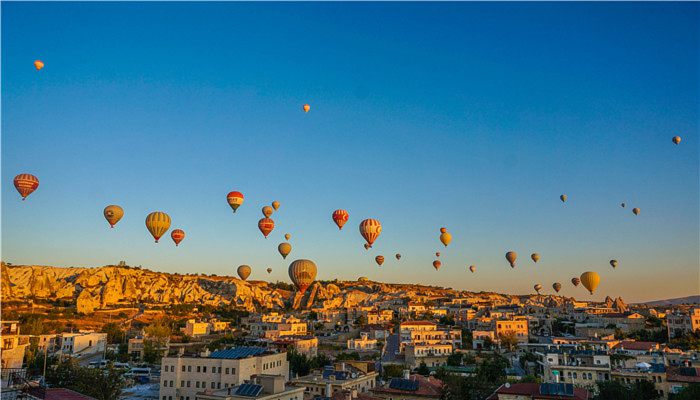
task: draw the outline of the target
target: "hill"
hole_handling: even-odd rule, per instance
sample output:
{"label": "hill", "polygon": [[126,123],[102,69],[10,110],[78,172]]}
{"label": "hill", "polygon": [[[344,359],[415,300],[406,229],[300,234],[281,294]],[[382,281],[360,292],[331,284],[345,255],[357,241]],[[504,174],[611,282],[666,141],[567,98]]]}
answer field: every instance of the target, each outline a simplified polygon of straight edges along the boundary
{"label": "hill", "polygon": [[690,296],[678,298],[669,299],[652,301],[641,303],[650,306],[668,306],[684,304],[700,304],[700,295],[696,295],[694,296]]}

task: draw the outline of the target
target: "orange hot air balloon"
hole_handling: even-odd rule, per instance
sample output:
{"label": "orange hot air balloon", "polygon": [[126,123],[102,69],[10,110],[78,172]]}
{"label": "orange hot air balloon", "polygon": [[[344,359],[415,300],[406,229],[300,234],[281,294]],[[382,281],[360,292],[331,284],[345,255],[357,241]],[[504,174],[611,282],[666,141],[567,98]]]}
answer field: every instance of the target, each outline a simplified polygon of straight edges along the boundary
{"label": "orange hot air balloon", "polygon": [[269,268],[268,266],[267,271],[269,275],[272,271],[272,268]]}
{"label": "orange hot air balloon", "polygon": [[35,62],[34,60],[34,65],[37,71],[42,69],[44,67],[44,63],[40,60],[36,60]]}
{"label": "orange hot air balloon", "polygon": [[171,237],[174,242],[175,242],[176,246],[179,246],[179,244],[185,237],[185,233],[183,230],[179,229],[174,229],[171,233]]}
{"label": "orange hot air balloon", "polygon": [[517,257],[517,253],[513,251],[510,251],[506,253],[506,256],[505,256],[511,267],[514,268]]}
{"label": "orange hot air balloon", "polygon": [[161,236],[170,228],[171,220],[168,214],[163,212],[157,211],[149,214],[146,219],[145,223],[148,230],[152,235],[157,243]]}
{"label": "orange hot air balloon", "polygon": [[250,275],[252,271],[251,267],[247,265],[240,265],[237,269],[237,273],[241,279],[245,281]]}
{"label": "orange hot air balloon", "polygon": [[444,227],[441,227],[440,230],[441,233],[446,233],[447,231],[448,230]]}
{"label": "orange hot air balloon", "polygon": [[290,264],[288,271],[290,278],[299,291],[303,293],[314,282],[317,272],[317,267],[313,261],[304,259],[296,260]]}
{"label": "orange hot air balloon", "polygon": [[633,208],[633,212],[635,215],[639,215],[640,211],[640,209],[638,208]]}
{"label": "orange hot air balloon", "polygon": [[368,244],[366,243],[362,246],[364,246],[365,250],[369,250],[370,247],[372,247]]}
{"label": "orange hot air balloon", "polygon": [[291,238],[291,234],[287,233],[286,233],[284,237],[285,237],[285,240],[289,240]]}
{"label": "orange hot air balloon", "polygon": [[577,277],[575,277],[571,279],[572,284],[576,287],[581,283],[580,279]]}
{"label": "orange hot air balloon", "polygon": [[280,206],[280,202],[276,200],[271,203],[271,204],[275,211],[278,210]]}
{"label": "orange hot air balloon", "polygon": [[473,274],[476,270],[476,266],[475,265],[471,265],[470,267],[469,265],[469,269]]}
{"label": "orange hot air balloon", "polygon": [[263,218],[259,220],[258,225],[259,230],[261,231],[266,239],[269,234],[274,228],[274,222],[272,219],[268,218]]}
{"label": "orange hot air balloon", "polygon": [[557,282],[555,282],[552,286],[555,291],[556,292],[558,293],[561,289],[562,286],[561,283]]}
{"label": "orange hot air balloon", "polygon": [[375,219],[365,219],[360,223],[359,228],[361,234],[366,241],[370,248],[372,245],[381,233],[382,229],[381,223]]}
{"label": "orange hot air balloon", "polygon": [[436,271],[439,270],[442,264],[439,260],[434,260],[432,264]]}
{"label": "orange hot air balloon", "polygon": [[347,211],[342,209],[337,209],[339,210],[335,210],[332,214],[332,218],[336,225],[338,226],[339,230],[342,230],[343,225],[348,221],[349,215]]}
{"label": "orange hot air balloon", "polygon": [[234,213],[235,213],[238,208],[243,204],[244,200],[244,196],[241,192],[235,191],[233,191],[228,193],[227,197],[227,201]]}
{"label": "orange hot air balloon", "polygon": [[384,257],[381,255],[379,255],[375,257],[376,264],[377,263],[380,267],[384,262]]}
{"label": "orange hot air balloon", "polygon": [[612,260],[610,260],[610,265],[614,268],[616,268],[618,264],[618,261],[614,259]]}
{"label": "orange hot air balloon", "polygon": [[286,256],[291,252],[292,248],[291,244],[286,242],[285,242],[278,244],[278,252],[282,255],[283,259],[286,259]]}
{"label": "orange hot air balloon", "polygon": [[448,246],[452,239],[452,235],[448,232],[441,233],[440,240],[446,248]]}
{"label": "orange hot air balloon", "polygon": [[539,261],[540,257],[541,256],[537,253],[533,253],[531,256],[531,258],[536,264]]}
{"label": "orange hot air balloon", "polygon": [[600,282],[600,276],[595,272],[589,271],[583,273],[580,277],[580,281],[587,290],[589,290],[590,294],[593,294]]}
{"label": "orange hot air balloon", "polygon": [[113,229],[116,224],[117,224],[124,215],[124,211],[120,206],[116,205],[109,205],[103,210],[103,214],[105,218]]}
{"label": "orange hot air balloon", "polygon": [[401,258],[401,254],[397,253],[396,254],[395,256],[397,260],[400,260]]}
{"label": "orange hot air balloon", "polygon": [[273,213],[274,210],[273,207],[269,206],[266,206],[262,207],[262,214],[263,214],[265,218],[269,218]]}
{"label": "orange hot air balloon", "polygon": [[439,252],[437,252],[435,253],[436,257],[440,257],[441,253]]}
{"label": "orange hot air balloon", "polygon": [[24,200],[33,192],[37,189],[39,185],[39,181],[37,177],[33,175],[29,174],[18,174],[14,179],[14,185],[16,189],[22,197],[22,200]]}
{"label": "orange hot air balloon", "polygon": [[540,284],[535,284],[533,288],[534,288],[534,289],[539,295],[541,288],[542,290],[542,285]]}
{"label": "orange hot air balloon", "polygon": [[674,136],[672,139],[673,143],[677,145],[681,142],[681,137],[679,136]]}
{"label": "orange hot air balloon", "polygon": [[304,104],[303,106],[303,110],[306,114],[307,113],[310,111],[310,105],[308,104]]}

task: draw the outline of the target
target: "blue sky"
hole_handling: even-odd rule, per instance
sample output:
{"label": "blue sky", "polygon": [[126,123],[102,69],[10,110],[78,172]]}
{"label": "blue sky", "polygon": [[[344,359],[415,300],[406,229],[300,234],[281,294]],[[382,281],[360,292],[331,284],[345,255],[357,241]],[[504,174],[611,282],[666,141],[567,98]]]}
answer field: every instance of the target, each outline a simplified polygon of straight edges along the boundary
{"label": "blue sky", "polygon": [[[307,4],[185,3],[6,3],[2,3],[2,259],[17,264],[96,266],[124,261],[161,271],[233,274],[240,263],[253,266],[252,279],[288,280],[285,269],[293,258],[310,258],[319,265],[319,279],[368,277],[383,281],[418,282],[464,289],[528,293],[539,282],[549,291],[554,280],[565,284],[561,294],[596,299],[610,294],[634,301],[698,294],[700,283],[698,154],[700,13],[698,4],[575,3]],[[167,236],[156,246],[143,225],[146,214],[164,210],[188,236],[177,249]],[[373,250],[365,252],[357,227],[361,219],[378,218],[385,227]],[[280,200],[274,231],[266,241],[256,228],[261,206]],[[599,271],[603,281],[592,298],[568,281],[586,270]],[[38,175],[41,187],[22,203],[11,179],[24,172]],[[124,206],[126,216],[112,231],[101,214],[108,203]],[[224,199],[230,190],[243,191],[247,200],[234,217]],[[335,208],[347,208],[351,219],[340,233],[329,216]],[[276,246],[289,231],[294,250],[285,262],[277,253]],[[446,250],[438,241],[440,226],[446,226],[455,238]],[[503,256],[510,249],[521,254],[514,271]],[[442,251],[443,268],[436,273],[431,266],[435,251]],[[378,253],[388,257],[381,269],[373,261]],[[536,266],[528,258],[534,250],[543,257]],[[38,73],[32,64],[38,58],[46,64]],[[680,147],[670,143],[673,135],[684,137]],[[615,271],[607,264],[611,257],[621,262]],[[558,200],[561,192],[570,196],[566,205]],[[465,271],[471,263],[478,267],[476,275]],[[307,115],[300,110],[305,102],[313,107]],[[641,215],[634,218],[630,208],[641,207]]]}

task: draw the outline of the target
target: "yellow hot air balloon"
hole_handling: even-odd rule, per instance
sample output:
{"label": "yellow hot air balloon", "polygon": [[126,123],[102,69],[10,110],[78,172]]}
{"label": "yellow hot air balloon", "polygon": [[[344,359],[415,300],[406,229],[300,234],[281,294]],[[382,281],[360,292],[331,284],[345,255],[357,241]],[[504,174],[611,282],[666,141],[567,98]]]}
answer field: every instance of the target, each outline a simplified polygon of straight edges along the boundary
{"label": "yellow hot air balloon", "polygon": [[299,291],[303,293],[314,282],[317,272],[317,267],[313,261],[304,259],[299,259],[290,264],[288,271],[290,278]]}
{"label": "yellow hot air balloon", "polygon": [[562,202],[566,202],[567,198],[567,195],[566,194],[562,194],[561,196],[560,194],[560,199]]}
{"label": "yellow hot air balloon", "polygon": [[375,257],[375,259],[376,263],[380,266],[384,263],[384,256],[380,255],[379,255]]}
{"label": "yellow hot air balloon", "polygon": [[633,208],[633,212],[635,215],[639,215],[640,211],[640,209],[638,208]]}
{"label": "yellow hot air balloon", "polygon": [[438,260],[434,260],[432,264],[436,271],[440,269],[441,265],[441,262]]}
{"label": "yellow hot air balloon", "polygon": [[241,279],[245,281],[250,275],[252,271],[251,267],[247,265],[240,265],[237,269],[237,273]]}
{"label": "yellow hot air balloon", "polygon": [[471,265],[470,267],[469,265],[469,269],[473,274],[476,270],[476,266],[475,265]]}
{"label": "yellow hot air balloon", "polygon": [[674,136],[672,139],[673,143],[677,145],[681,142],[681,137],[679,136]]}
{"label": "yellow hot air balloon", "polygon": [[534,253],[531,255],[531,259],[536,263],[540,260],[540,255],[538,253]]}
{"label": "yellow hot air balloon", "polygon": [[36,60],[35,62],[34,60],[34,65],[36,69],[36,70],[40,70],[44,67],[44,63],[40,60]]}
{"label": "yellow hot air balloon", "polygon": [[610,260],[610,265],[614,268],[616,268],[618,264],[618,261],[614,259]]}
{"label": "yellow hot air balloon", "polygon": [[514,268],[517,257],[517,253],[513,251],[508,251],[505,256],[511,267]]}
{"label": "yellow hot air balloon", "polygon": [[286,256],[291,252],[292,248],[291,244],[286,242],[285,242],[278,244],[278,250],[281,255],[282,255],[283,259],[286,259]]}
{"label": "yellow hot air balloon", "polygon": [[145,223],[148,230],[154,238],[157,244],[159,239],[169,228],[171,223],[171,219],[168,214],[163,212],[157,211],[149,214],[146,219]]}
{"label": "yellow hot air balloon", "polygon": [[442,242],[444,246],[448,246],[452,239],[452,235],[448,232],[443,232],[445,233],[441,233],[440,237],[440,241]]}
{"label": "yellow hot air balloon", "polygon": [[286,233],[284,237],[285,237],[285,240],[289,240],[291,238],[291,234],[287,233]]}
{"label": "yellow hot air balloon", "polygon": [[303,106],[303,110],[306,114],[307,113],[310,111],[310,105],[308,104],[304,104]]}
{"label": "yellow hot air balloon", "polygon": [[273,207],[269,206],[266,206],[262,207],[262,214],[263,214],[265,218],[269,218],[273,213],[274,210]]}
{"label": "yellow hot air balloon", "polygon": [[584,273],[580,276],[580,280],[584,287],[592,294],[593,294],[600,282],[600,276],[595,272],[589,271]]}
{"label": "yellow hot air balloon", "polygon": [[103,214],[105,218],[108,222],[112,229],[120,220],[124,214],[122,207],[115,205],[109,205],[103,210]]}
{"label": "yellow hot air balloon", "polygon": [[542,285],[540,284],[535,284],[533,288],[534,288],[534,289],[539,295],[541,288],[542,290]]}
{"label": "yellow hot air balloon", "polygon": [[555,282],[552,286],[555,291],[556,292],[558,293],[561,289],[562,286],[561,283],[557,282]]}
{"label": "yellow hot air balloon", "polygon": [[273,204],[271,204],[275,211],[279,209],[280,205],[280,202],[276,200],[271,203]]}

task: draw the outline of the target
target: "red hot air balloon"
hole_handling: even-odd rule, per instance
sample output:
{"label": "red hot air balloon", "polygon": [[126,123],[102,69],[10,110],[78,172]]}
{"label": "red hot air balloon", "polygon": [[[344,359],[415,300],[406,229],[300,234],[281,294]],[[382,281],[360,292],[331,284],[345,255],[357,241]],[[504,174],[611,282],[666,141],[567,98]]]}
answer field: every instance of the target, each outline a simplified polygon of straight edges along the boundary
{"label": "red hot air balloon", "polygon": [[365,219],[360,223],[359,228],[361,234],[366,241],[370,248],[372,245],[375,241],[382,231],[382,227],[380,222],[375,219]]}
{"label": "red hot air balloon", "polygon": [[14,185],[16,189],[22,197],[22,201],[39,187],[39,181],[36,176],[29,174],[18,174],[14,179]]}
{"label": "red hot air balloon", "polygon": [[241,192],[235,191],[233,191],[227,194],[227,201],[234,213],[235,213],[238,208],[239,207],[243,204],[244,200],[244,196]]}
{"label": "red hot air balloon", "polygon": [[379,255],[375,257],[376,264],[377,263],[380,267],[384,262],[385,258],[381,255]]}
{"label": "red hot air balloon", "polygon": [[434,260],[432,264],[436,271],[439,270],[442,264],[439,260]]}
{"label": "red hot air balloon", "polygon": [[268,218],[263,218],[259,220],[258,225],[259,230],[263,233],[264,236],[266,239],[269,234],[274,228],[274,222],[272,219]]}
{"label": "red hot air balloon", "polygon": [[348,221],[349,215],[347,211],[342,209],[338,209],[333,212],[332,217],[333,220],[340,230],[341,230],[344,224]]}
{"label": "red hot air balloon", "polygon": [[179,229],[174,229],[171,233],[171,237],[177,247],[179,244],[185,237],[185,233],[183,230]]}

